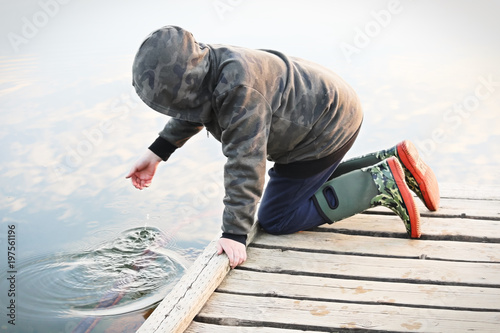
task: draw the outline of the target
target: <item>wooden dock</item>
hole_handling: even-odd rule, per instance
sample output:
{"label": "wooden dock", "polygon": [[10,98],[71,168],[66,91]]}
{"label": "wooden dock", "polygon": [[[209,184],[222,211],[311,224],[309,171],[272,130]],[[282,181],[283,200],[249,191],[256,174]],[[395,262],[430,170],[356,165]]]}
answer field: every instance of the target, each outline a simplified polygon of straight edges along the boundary
{"label": "wooden dock", "polygon": [[387,209],[373,209],[335,224],[322,226],[314,230],[285,236],[273,236],[254,228],[245,264],[233,270],[229,270],[227,257],[215,255],[215,241],[210,244],[172,291],[140,328],[139,333],[162,332],[258,332],[281,333],[310,332],[500,332],[500,187],[469,189],[448,185],[443,187],[440,209],[436,212],[430,212],[420,205],[423,238],[416,240],[408,239],[401,221]]}

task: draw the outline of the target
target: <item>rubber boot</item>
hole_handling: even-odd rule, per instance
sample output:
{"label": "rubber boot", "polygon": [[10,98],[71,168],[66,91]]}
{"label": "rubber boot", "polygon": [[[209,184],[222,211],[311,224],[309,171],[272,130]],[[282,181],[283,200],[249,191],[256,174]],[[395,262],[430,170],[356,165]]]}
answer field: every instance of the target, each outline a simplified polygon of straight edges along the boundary
{"label": "rubber boot", "polygon": [[328,181],[316,192],[313,198],[317,208],[323,218],[332,223],[360,213],[369,208],[377,206],[383,206],[389,208],[401,218],[405,225],[406,231],[411,238],[417,238],[421,237],[420,224],[420,215],[410,190],[406,184],[403,168],[397,158],[391,157],[375,165],[350,172]]}
{"label": "rubber boot", "polygon": [[393,147],[388,149],[354,158],[341,163],[334,173],[330,178],[331,179],[338,177],[349,172],[376,164],[392,156],[397,157],[403,168],[406,182],[408,186],[424,203],[427,208],[432,211],[436,211],[439,206],[440,196],[438,183],[435,175],[431,168],[422,160],[415,146],[410,141],[406,140]]}

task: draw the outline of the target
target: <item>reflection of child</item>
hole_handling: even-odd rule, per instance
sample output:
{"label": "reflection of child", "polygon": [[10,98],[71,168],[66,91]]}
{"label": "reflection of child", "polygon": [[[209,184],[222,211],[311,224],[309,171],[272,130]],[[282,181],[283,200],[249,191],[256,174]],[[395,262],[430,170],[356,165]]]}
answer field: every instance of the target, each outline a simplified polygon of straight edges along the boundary
{"label": "reflection of child", "polygon": [[[166,161],[173,152],[204,127],[222,144],[222,150],[227,159],[224,169],[225,190],[222,235],[218,243],[218,252],[228,254],[232,268],[246,260],[246,236],[254,221],[257,203],[261,200],[258,216],[259,222],[268,233],[286,234],[337,221],[378,205],[389,207],[402,219],[410,237],[420,238],[419,214],[408,186],[422,198],[429,209],[436,210],[439,200],[438,186],[433,171],[421,161],[411,142],[404,141],[393,148],[339,163],[354,142],[362,122],[362,113],[357,94],[339,76],[321,66],[274,51],[255,50],[223,45],[209,45],[196,42],[191,34],[181,28],[169,26],[153,32],[140,46],[133,65],[133,84],[142,100],[153,109],[172,117],[143,157],[133,167],[127,176],[138,190],[149,186],[160,161]],[[270,179],[261,201],[264,183],[266,159],[276,163],[269,171]]]}

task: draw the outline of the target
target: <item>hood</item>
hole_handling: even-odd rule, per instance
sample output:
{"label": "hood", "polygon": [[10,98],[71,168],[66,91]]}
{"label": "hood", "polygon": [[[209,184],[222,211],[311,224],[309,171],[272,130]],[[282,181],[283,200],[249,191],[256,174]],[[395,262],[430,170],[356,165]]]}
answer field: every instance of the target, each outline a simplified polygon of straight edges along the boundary
{"label": "hood", "polygon": [[133,65],[133,85],[140,98],[151,108],[166,115],[179,119],[193,122],[206,123],[210,122],[212,89],[210,82],[210,48],[206,45],[197,42],[191,33],[181,28],[173,26],[166,26],[150,34],[141,45],[135,57]]}

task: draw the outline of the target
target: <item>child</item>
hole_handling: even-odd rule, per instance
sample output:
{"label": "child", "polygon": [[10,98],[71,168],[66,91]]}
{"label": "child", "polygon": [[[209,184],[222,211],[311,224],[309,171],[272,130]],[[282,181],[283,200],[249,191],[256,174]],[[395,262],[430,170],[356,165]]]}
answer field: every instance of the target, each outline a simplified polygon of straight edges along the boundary
{"label": "child", "polygon": [[[363,117],[359,99],[351,87],[333,72],[316,64],[269,50],[256,50],[224,45],[209,45],[196,42],[192,34],[178,27],[167,26],[150,34],[139,48],[133,64],[133,84],[140,98],[151,108],[171,117],[147,152],[133,167],[127,176],[136,188],[141,189],[149,186],[159,163],[167,160],[173,152],[205,127],[222,145],[222,150],[227,159],[224,169],[224,182],[225,190],[222,235],[218,242],[218,254],[227,253],[232,269],[246,260],[246,237],[254,221],[257,203],[262,200],[257,217],[263,229],[272,234],[286,234],[308,229],[326,223],[332,223],[378,205],[386,206],[395,212],[403,221],[410,237],[420,238],[419,214],[408,186],[422,199],[430,210],[438,209],[439,193],[436,179],[431,169],[422,162],[412,143],[405,141],[392,148],[340,163],[342,159],[357,137]],[[269,171],[270,179],[262,199],[267,158],[275,164]]]}

